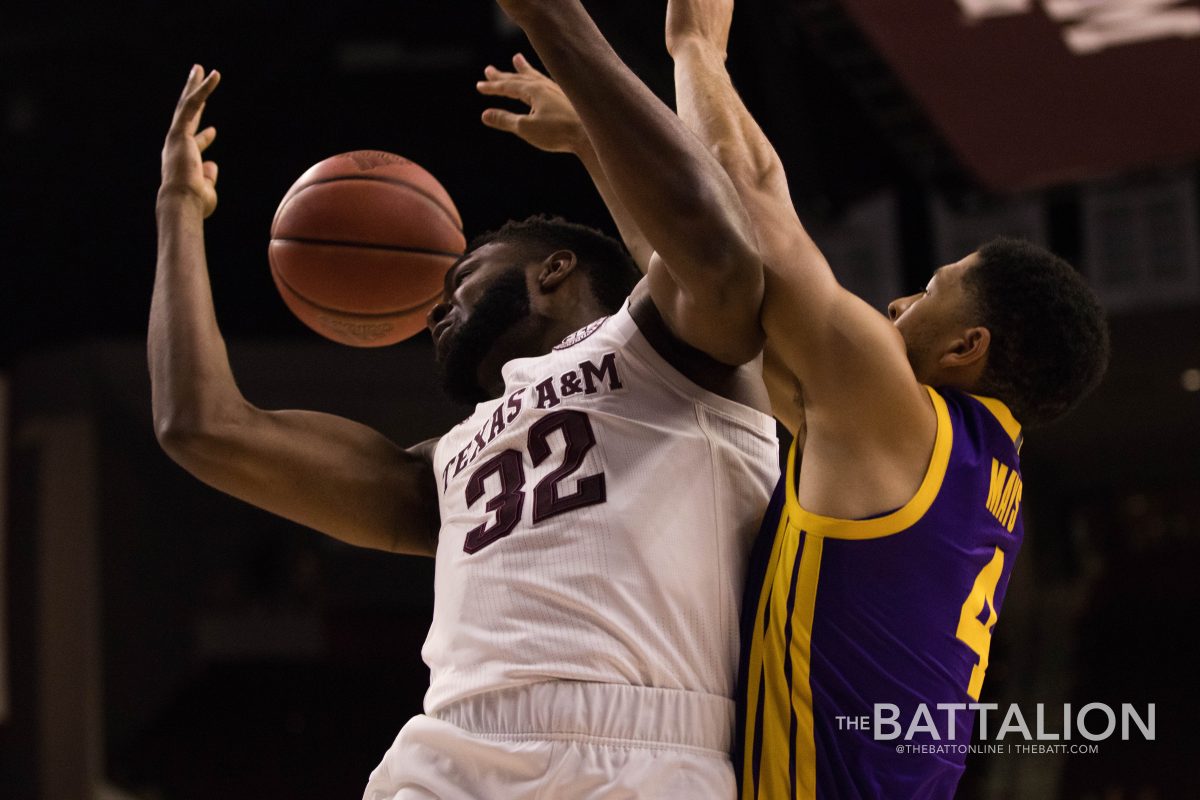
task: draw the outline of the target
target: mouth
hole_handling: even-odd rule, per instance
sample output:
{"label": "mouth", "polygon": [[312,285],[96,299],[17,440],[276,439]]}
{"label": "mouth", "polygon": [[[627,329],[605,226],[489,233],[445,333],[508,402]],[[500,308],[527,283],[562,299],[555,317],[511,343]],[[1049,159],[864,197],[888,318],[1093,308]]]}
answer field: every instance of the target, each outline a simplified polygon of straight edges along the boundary
{"label": "mouth", "polygon": [[431,331],[435,351],[440,357],[443,347],[443,343],[447,335],[454,326],[452,319],[448,317],[438,323]]}
{"label": "mouth", "polygon": [[449,316],[438,323],[431,331],[435,346],[449,329],[451,327],[452,323]]}

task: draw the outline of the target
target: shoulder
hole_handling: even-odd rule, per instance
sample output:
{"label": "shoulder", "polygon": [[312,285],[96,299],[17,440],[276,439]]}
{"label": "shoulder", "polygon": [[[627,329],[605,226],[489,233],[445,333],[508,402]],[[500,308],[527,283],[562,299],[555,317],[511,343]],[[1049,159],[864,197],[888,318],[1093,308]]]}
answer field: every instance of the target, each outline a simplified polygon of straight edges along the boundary
{"label": "shoulder", "polygon": [[434,459],[434,455],[442,437],[434,437],[407,448],[409,453],[423,460],[432,466]]}
{"label": "shoulder", "polygon": [[769,415],[769,403],[763,382],[761,356],[749,363],[735,366],[724,363],[685,342],[673,333],[643,282],[635,290],[627,304],[628,316],[637,330],[664,366],[704,391]]}
{"label": "shoulder", "polygon": [[1019,452],[1024,436],[1022,426],[1005,403],[997,398],[974,394],[952,388],[940,387],[936,390],[944,399],[953,416],[958,419],[963,427],[978,431],[978,436],[989,439],[994,446],[1004,449],[1011,446]]}

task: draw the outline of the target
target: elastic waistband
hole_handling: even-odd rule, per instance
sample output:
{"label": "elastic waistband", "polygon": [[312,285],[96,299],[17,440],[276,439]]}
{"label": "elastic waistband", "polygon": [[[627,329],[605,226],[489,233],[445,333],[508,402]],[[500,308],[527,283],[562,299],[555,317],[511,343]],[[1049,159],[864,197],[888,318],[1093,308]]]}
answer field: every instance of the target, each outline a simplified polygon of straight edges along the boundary
{"label": "elastic waistband", "polygon": [[727,754],[730,748],[734,716],[734,702],[729,698],[695,692],[617,684],[565,681],[549,681],[482,693],[448,705],[429,714],[475,734],[512,737],[613,739],[670,747],[697,748]]}

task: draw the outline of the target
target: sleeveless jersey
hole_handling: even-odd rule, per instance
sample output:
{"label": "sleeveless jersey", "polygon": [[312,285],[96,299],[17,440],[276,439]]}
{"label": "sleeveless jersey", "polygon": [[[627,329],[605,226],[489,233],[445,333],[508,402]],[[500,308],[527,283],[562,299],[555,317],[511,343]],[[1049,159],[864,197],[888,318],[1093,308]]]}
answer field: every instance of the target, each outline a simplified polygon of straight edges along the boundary
{"label": "sleeveless jersey", "polygon": [[434,617],[422,654],[432,672],[425,713],[481,692],[548,680],[592,681],[695,691],[731,698],[735,688],[740,604],[748,553],[777,472],[777,441],[772,417],[702,389],[671,367],[642,335],[626,307],[578,331],[547,355],[513,360],[503,367],[504,394],[484,404],[440,440],[433,457],[440,496],[441,525],[436,557]]}
{"label": "sleeveless jersey", "polygon": [[[807,512],[797,501],[795,445],[770,506],[753,553],[745,604],[735,760],[742,800],[762,798],[951,798],[962,773],[975,715],[967,705],[978,701],[987,665],[991,637],[1024,532],[1019,512],[1022,489],[1018,458],[1020,427],[1002,402],[952,391],[928,389],[937,414],[936,440],[927,473],[913,500],[893,513],[864,520],[838,520]],[[953,710],[937,704],[963,704]]]}

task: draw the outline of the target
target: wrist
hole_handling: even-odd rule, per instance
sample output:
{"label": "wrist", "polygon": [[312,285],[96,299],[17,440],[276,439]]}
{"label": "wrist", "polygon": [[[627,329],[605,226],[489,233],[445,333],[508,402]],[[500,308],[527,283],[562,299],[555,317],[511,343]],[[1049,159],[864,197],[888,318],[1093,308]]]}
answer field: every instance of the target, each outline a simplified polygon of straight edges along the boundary
{"label": "wrist", "polygon": [[572,139],[568,147],[569,151],[575,155],[584,165],[589,167],[598,163],[598,157],[586,133],[580,125],[576,135]]}
{"label": "wrist", "polygon": [[694,33],[681,36],[673,40],[669,49],[669,55],[676,61],[694,58],[702,58],[707,59],[716,58],[723,64],[727,58],[726,48],[699,33]]}
{"label": "wrist", "polygon": [[163,184],[158,190],[156,202],[156,211],[160,214],[168,214],[173,215],[195,213],[203,217],[204,207],[204,200],[192,190],[186,186]]}

